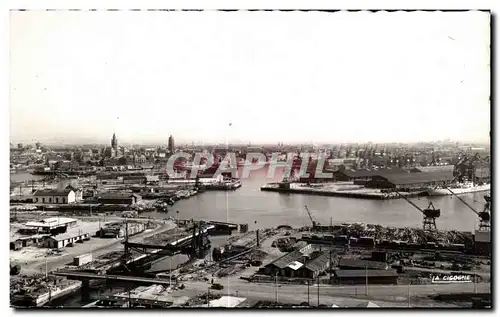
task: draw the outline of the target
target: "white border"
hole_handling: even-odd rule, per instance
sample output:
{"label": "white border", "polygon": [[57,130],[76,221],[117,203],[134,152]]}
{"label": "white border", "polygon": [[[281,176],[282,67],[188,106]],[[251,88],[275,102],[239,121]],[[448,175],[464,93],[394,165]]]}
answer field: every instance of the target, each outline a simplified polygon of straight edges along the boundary
{"label": "white border", "polygon": [[[9,137],[8,84],[8,47],[9,9],[44,9],[48,8],[57,9],[86,9],[91,8],[102,9],[106,8],[121,9],[159,8],[182,9],[196,8],[211,9],[246,9],[251,8],[262,9],[388,9],[490,9],[493,13],[500,12],[500,0],[477,0],[473,1],[455,0],[442,1],[432,0],[403,1],[399,0],[376,1],[370,0],[339,0],[335,1],[325,0],[311,0],[307,1],[285,0],[210,1],[200,0],[196,1],[182,0],[178,1],[156,0],[143,0],[139,1],[123,0],[106,1],[102,0],[73,1],[65,0],[22,0],[18,1],[10,0],[0,1],[1,13],[2,54],[1,59],[2,65],[0,73],[1,87],[0,94],[3,105],[1,109],[3,122],[0,126],[2,130],[3,143],[1,171],[2,187],[2,206],[4,206],[4,217],[7,217],[6,209],[8,202],[7,190],[9,178],[7,170],[7,165],[9,158],[9,150],[7,146]],[[8,291],[9,279],[5,269],[2,276],[5,280],[1,289],[2,301],[1,308],[8,314],[14,314],[13,310],[9,308],[9,300]],[[87,312],[55,310],[45,311],[37,311],[28,314],[50,314],[57,313],[84,314]],[[5,237],[4,242],[5,264],[6,269],[9,257],[7,253],[8,230],[4,230]],[[192,315],[200,314],[197,310],[182,312],[174,312]],[[298,314],[312,314],[317,312],[311,311],[297,311]],[[253,311],[247,313],[256,314],[268,313],[260,311]],[[367,311],[356,311],[348,313],[365,314]],[[289,311],[273,311],[273,313],[289,313]],[[425,311],[429,314],[437,314],[442,312]],[[129,314],[138,315],[142,312],[135,311]],[[498,43],[498,32],[495,32],[496,43]],[[7,229],[8,221],[2,221]],[[145,311],[141,313],[151,314],[151,311]],[[218,315],[221,311],[210,312]],[[163,314],[159,311],[154,311],[155,314]],[[117,313],[117,312],[106,310],[105,312]],[[99,310],[93,314],[101,314]],[[402,311],[395,311],[396,315]],[[414,310],[411,314],[418,314]],[[127,313],[123,311],[119,311],[118,313]],[[498,57],[498,49],[495,57]],[[497,88],[497,81],[494,88]]]}

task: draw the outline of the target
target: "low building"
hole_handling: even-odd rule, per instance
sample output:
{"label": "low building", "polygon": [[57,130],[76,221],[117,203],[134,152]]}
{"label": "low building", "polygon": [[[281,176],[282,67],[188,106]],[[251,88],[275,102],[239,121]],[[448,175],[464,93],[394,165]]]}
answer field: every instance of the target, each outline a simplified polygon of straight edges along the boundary
{"label": "low building", "polygon": [[360,184],[364,185],[367,182],[371,180],[376,176],[380,176],[396,174],[408,174],[408,172],[403,169],[394,167],[395,168],[391,168],[386,168],[362,169],[353,170],[351,169],[339,170],[334,172],[334,176],[335,180],[340,181],[351,181],[356,184]]}
{"label": "low building", "polygon": [[394,270],[336,270],[334,274],[336,283],[341,284],[353,285],[354,284],[398,284],[398,273]]}
{"label": "low building", "polygon": [[330,256],[329,252],[319,251],[314,251],[311,245],[309,245],[298,250],[289,253],[269,264],[265,266],[263,270],[265,275],[266,274],[273,276],[277,275],[282,277],[295,278],[315,278],[330,266]]}
{"label": "low building", "polygon": [[454,180],[453,171],[439,171],[437,172],[424,172],[416,173],[376,175],[369,181],[365,184],[368,188],[389,189],[408,192],[430,187],[445,186]]}
{"label": "low building", "polygon": [[44,190],[38,190],[34,193],[33,198],[33,203],[62,204],[68,204],[76,202],[76,195],[74,191],[70,189],[64,189],[60,190],[56,189],[46,189]]}
{"label": "low building", "polygon": [[77,224],[77,219],[61,217],[50,217],[52,218],[47,218],[40,221],[34,222],[29,222],[24,225],[28,229],[32,229],[42,233],[49,233],[57,229],[66,229],[62,231],[64,231],[68,228],[75,227]]}
{"label": "low building", "polygon": [[68,190],[73,190],[75,193],[75,201],[78,202],[83,201],[83,190],[82,188],[78,188],[71,186],[73,185],[69,185],[65,188]]}
{"label": "low building", "polygon": [[367,260],[343,258],[339,262],[339,268],[343,270],[387,270],[388,268],[388,264],[383,262]]}
{"label": "low building", "polygon": [[90,233],[80,233],[76,232],[74,233],[65,233],[54,236],[46,237],[42,243],[43,247],[59,249],[80,241],[84,241],[90,239]]}
{"label": "low building", "polygon": [[147,175],[146,178],[146,184],[158,184],[160,180],[158,175]]}
{"label": "low building", "polygon": [[308,278],[316,278],[322,273],[330,267],[331,258],[330,256],[330,252],[320,251],[311,253],[311,258],[305,260],[305,264],[298,269],[297,276]]}
{"label": "low building", "polygon": [[98,202],[102,204],[122,204],[131,205],[141,201],[142,197],[140,195],[133,193],[125,193],[117,192],[115,193],[108,193],[102,194],[98,196]]}

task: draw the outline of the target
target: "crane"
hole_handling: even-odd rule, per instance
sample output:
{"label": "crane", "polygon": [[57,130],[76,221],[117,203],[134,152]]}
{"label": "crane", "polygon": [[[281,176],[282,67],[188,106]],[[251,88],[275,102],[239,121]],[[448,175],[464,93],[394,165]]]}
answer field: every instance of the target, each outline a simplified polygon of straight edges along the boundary
{"label": "crane", "polygon": [[404,199],[410,204],[422,213],[424,217],[423,220],[423,227],[424,231],[433,231],[437,230],[436,224],[436,220],[440,215],[440,209],[436,209],[433,204],[432,202],[429,202],[428,208],[424,209],[421,208],[406,197],[399,192],[395,190],[393,191],[399,195],[399,197],[400,197]]}
{"label": "crane", "polygon": [[480,220],[479,226],[479,230],[484,231],[489,231],[490,227],[490,216],[489,211],[488,213],[490,203],[487,201],[484,208],[482,212],[479,212],[464,200],[452,191],[450,188],[446,187],[446,188],[451,194],[457,198],[470,209],[479,216]]}
{"label": "crane", "polygon": [[306,204],[305,207],[305,208],[312,223],[312,228],[315,229],[318,225],[319,227],[319,223],[318,223],[314,221],[310,212]]}

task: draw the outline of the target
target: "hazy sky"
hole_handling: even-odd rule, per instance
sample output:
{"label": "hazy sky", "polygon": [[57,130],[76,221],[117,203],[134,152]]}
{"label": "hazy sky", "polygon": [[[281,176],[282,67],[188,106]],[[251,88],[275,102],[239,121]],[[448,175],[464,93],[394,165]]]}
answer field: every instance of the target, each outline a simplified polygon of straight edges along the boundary
{"label": "hazy sky", "polygon": [[225,142],[227,135],[230,141],[253,142],[363,142],[436,140],[448,138],[467,141],[487,141],[490,128],[489,14],[477,12],[350,13],[294,12],[52,12],[34,11],[30,12],[11,12],[11,100],[11,141],[56,139],[108,141],[115,128],[120,142],[166,142],[170,133],[179,141]]}

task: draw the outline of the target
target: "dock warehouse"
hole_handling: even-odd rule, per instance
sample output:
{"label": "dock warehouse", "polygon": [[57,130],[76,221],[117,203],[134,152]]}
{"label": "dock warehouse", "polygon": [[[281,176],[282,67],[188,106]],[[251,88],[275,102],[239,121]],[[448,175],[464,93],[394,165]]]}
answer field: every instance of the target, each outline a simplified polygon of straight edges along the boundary
{"label": "dock warehouse", "polygon": [[369,260],[353,259],[349,259],[345,258],[340,260],[338,265],[340,269],[345,270],[387,270],[388,268],[388,264],[383,262],[373,261]]}
{"label": "dock warehouse", "polygon": [[87,240],[91,237],[89,233],[81,233],[75,232],[73,233],[66,233],[48,237],[42,242],[43,247],[51,248],[55,248],[59,249],[62,248],[79,241]]}
{"label": "dock warehouse", "polygon": [[407,192],[417,190],[428,187],[444,186],[450,183],[454,180],[453,171],[440,171],[438,172],[427,172],[399,174],[389,174],[373,176],[371,180],[367,182],[366,187],[370,188],[385,189],[394,189]]}
{"label": "dock warehouse", "polygon": [[314,278],[330,267],[330,256],[329,252],[323,251],[315,251],[309,244],[310,248],[305,248],[291,252],[266,265],[263,269],[263,274],[274,276],[277,274],[282,277],[286,277],[295,278],[299,277],[310,278]]}
{"label": "dock warehouse", "polygon": [[134,204],[140,201],[141,201],[142,197],[139,195],[134,193],[112,192],[114,193],[109,192],[111,193],[105,193],[98,196],[98,202],[102,204],[124,204],[129,205]]}
{"label": "dock warehouse", "polygon": [[41,189],[43,190],[38,190],[34,193],[33,198],[33,203],[41,203],[68,204],[76,202],[76,195],[74,191],[70,189],[64,189],[60,190],[56,189]]}
{"label": "dock warehouse", "polygon": [[54,230],[60,228],[68,228],[73,227],[77,225],[77,219],[61,217],[53,217],[47,218],[42,220],[38,222],[29,222],[25,224],[25,227],[29,229],[33,229],[39,232],[44,233],[49,233]]}
{"label": "dock warehouse", "polygon": [[370,284],[398,284],[398,273],[394,270],[336,270],[334,273],[335,279],[336,284],[364,284],[368,282]]}
{"label": "dock warehouse", "polygon": [[339,170],[334,172],[334,179],[337,181],[352,181],[356,184],[363,185],[368,181],[369,181],[375,176],[379,176],[395,174],[410,174],[402,168],[380,168],[378,169],[365,169],[351,170],[353,169]]}

